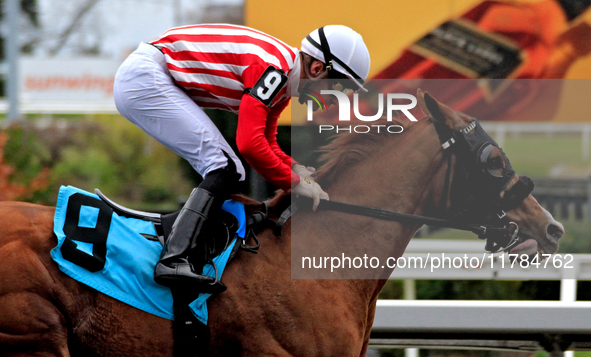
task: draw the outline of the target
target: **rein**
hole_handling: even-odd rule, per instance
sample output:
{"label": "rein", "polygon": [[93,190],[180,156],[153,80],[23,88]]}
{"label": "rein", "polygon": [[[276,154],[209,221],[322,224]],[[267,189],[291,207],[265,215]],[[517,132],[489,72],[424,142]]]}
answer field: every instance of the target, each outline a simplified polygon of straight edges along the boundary
{"label": "rein", "polygon": [[[382,209],[333,201],[321,200],[317,209],[335,211],[369,217],[386,221],[394,221],[409,224],[427,225],[473,232],[478,238],[487,240],[485,250],[494,253],[501,251],[507,251],[516,245],[520,243],[519,230],[517,223],[508,220],[505,212],[517,207],[533,191],[533,182],[524,175],[510,190],[506,191],[504,197],[489,203],[497,219],[497,224],[464,223],[459,221],[459,217],[453,220],[440,218],[408,214]],[[475,129],[488,140],[494,142],[481,128],[475,119],[465,128],[461,130],[455,130],[429,116],[438,134],[443,150],[451,149],[470,132]],[[282,214],[280,219],[277,223],[273,222],[275,235],[279,235],[284,224],[300,207],[310,207],[312,199],[300,197],[292,200],[292,205]],[[443,210],[450,194],[449,186],[451,178],[451,155],[447,155],[448,162],[443,194],[440,205]],[[508,175],[505,179],[505,187],[514,174],[507,159],[506,164],[509,168]],[[487,145],[490,141],[485,141],[481,146]]]}
{"label": "rein", "polygon": [[[317,210],[335,211],[369,217],[386,221],[392,221],[410,224],[417,224],[435,226],[445,228],[449,228],[471,232],[477,235],[481,239],[488,239],[491,243],[487,243],[487,250],[494,253],[502,248],[509,249],[517,243],[518,229],[511,233],[508,232],[507,225],[486,225],[470,223],[464,223],[440,218],[408,214],[382,209],[333,201],[321,200]],[[293,214],[301,207],[307,207],[311,206],[312,199],[300,197],[294,200],[286,212]],[[275,231],[280,233],[280,228],[286,220],[284,218],[283,222],[276,222],[279,229]],[[512,224],[517,227],[516,223],[510,222]]]}
{"label": "rein", "polygon": [[318,209],[336,211],[364,216],[387,221],[394,221],[409,224],[423,224],[445,228],[451,228],[461,230],[470,231],[478,235],[482,235],[486,234],[488,230],[496,227],[473,224],[467,224],[439,218],[408,214],[382,209],[350,204],[336,201],[331,201],[321,200]]}

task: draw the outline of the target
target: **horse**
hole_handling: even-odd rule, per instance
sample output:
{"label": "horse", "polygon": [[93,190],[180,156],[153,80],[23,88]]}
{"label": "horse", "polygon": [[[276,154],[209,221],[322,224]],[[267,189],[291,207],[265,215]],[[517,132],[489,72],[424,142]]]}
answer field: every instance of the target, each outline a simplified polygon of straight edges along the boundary
{"label": "horse", "polygon": [[[257,255],[240,251],[226,268],[222,280],[229,288],[224,293],[212,296],[209,302],[210,356],[364,356],[367,350],[378,295],[386,282],[384,278],[364,279],[292,279],[292,220],[297,222],[299,234],[305,245],[355,235],[349,242],[359,251],[370,245],[390,257],[400,258],[413,235],[422,225],[381,221],[371,218],[324,210],[302,209],[283,225],[280,237],[268,228],[257,234],[261,247]],[[54,208],[18,202],[2,202],[0,209],[0,355],[5,356],[128,356],[173,356],[173,322],[139,310],[91,289],[60,272],[49,253],[56,244],[53,228]],[[326,164],[318,170],[318,180],[332,200],[371,206],[416,215],[449,211],[452,206],[449,191],[460,172],[457,157],[446,153],[433,123],[457,130],[466,129],[473,119],[455,111],[419,90],[417,101],[427,116],[412,124],[406,124],[404,134],[377,133],[348,133],[341,135],[327,146],[324,156]],[[530,255],[555,252],[565,229],[529,195],[506,212],[508,219],[518,225],[521,243],[512,250]],[[290,193],[281,193],[271,200],[270,218],[277,219],[290,202]],[[244,197],[234,197],[245,203],[247,212],[262,210],[262,204]],[[505,195],[521,180],[516,174],[497,195]],[[501,172],[505,169],[502,160],[492,160]],[[498,159],[502,153],[495,147],[490,156]]]}

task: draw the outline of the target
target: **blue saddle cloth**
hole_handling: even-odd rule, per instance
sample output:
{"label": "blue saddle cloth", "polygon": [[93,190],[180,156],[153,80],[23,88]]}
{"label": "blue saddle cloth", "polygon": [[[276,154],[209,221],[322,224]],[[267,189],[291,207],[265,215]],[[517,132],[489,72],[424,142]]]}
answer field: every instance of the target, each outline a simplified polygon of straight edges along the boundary
{"label": "blue saddle cloth", "polygon": [[[118,300],[154,315],[173,320],[173,299],[170,289],[156,283],[153,278],[153,269],[159,258],[163,247],[158,240],[150,240],[142,235],[157,236],[153,223],[139,219],[120,216],[108,208],[98,196],[70,186],[61,186],[59,193],[54,220],[54,230],[59,243],[51,252],[52,257],[64,273],[76,280]],[[229,200],[224,203],[222,208],[236,217],[240,225],[235,238],[226,250],[214,260],[221,278],[231,252],[238,239],[244,239],[246,228],[246,218],[243,204]],[[207,324],[208,314],[206,301],[211,294],[201,294],[190,305],[193,313],[202,323]],[[208,264],[203,269],[204,274],[215,277],[215,272],[212,266]]]}

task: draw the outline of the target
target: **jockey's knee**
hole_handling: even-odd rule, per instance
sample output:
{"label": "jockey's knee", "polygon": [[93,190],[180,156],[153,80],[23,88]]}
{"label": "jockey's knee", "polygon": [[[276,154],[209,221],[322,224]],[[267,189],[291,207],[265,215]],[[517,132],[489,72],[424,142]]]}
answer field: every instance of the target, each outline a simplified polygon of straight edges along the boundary
{"label": "jockey's knee", "polygon": [[238,188],[238,183],[241,175],[235,171],[224,169],[217,169],[206,174],[203,181],[199,186],[199,188],[204,189],[219,197],[225,197],[232,193],[236,193]]}

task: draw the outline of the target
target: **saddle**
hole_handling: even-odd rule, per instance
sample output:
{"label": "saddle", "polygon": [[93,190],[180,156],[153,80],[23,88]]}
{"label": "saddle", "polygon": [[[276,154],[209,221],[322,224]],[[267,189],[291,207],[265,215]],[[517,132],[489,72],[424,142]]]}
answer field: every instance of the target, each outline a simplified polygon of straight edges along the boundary
{"label": "saddle", "polygon": [[[239,227],[239,223],[236,217],[232,214],[226,211],[222,210],[217,216],[207,222],[203,235],[205,242],[205,252],[194,252],[190,255],[206,256],[206,261],[194,266],[196,271],[201,271],[205,264],[209,263],[213,266],[216,272],[216,282],[220,280],[217,274],[217,268],[213,259],[218,256],[228,248],[232,242]],[[139,211],[127,208],[118,204],[104,195],[99,189],[95,189],[94,193],[116,213],[121,216],[140,219],[152,222],[156,231],[157,235],[142,234],[146,239],[159,241],[164,246],[169,237],[174,223],[180,212],[178,211],[168,214],[162,214]],[[255,254],[259,249],[258,239],[253,235],[256,243],[254,246],[250,246],[245,243],[248,237],[243,240],[240,245],[234,245],[229,261],[233,259],[239,248]],[[247,231],[252,232],[257,231],[265,226],[267,222],[262,221],[257,215],[257,219],[252,219],[247,222]],[[198,260],[190,261],[194,264]]]}

